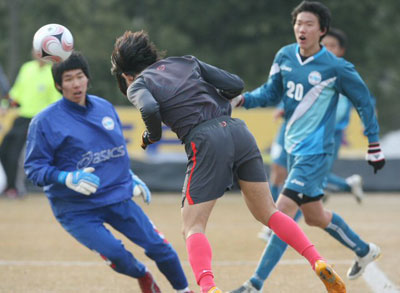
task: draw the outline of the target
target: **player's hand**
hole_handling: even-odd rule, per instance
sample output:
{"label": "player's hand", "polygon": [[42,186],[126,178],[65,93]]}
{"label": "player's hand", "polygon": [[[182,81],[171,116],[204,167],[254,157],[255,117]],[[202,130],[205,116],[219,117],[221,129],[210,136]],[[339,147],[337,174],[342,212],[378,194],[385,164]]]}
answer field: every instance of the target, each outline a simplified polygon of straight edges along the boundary
{"label": "player's hand", "polygon": [[95,170],[93,167],[90,167],[71,172],[61,171],[58,177],[58,182],[65,185],[72,190],[85,195],[90,195],[96,192],[98,187],[100,184],[100,178],[91,172]]}
{"label": "player's hand", "polygon": [[368,147],[368,151],[366,157],[366,159],[370,165],[374,168],[374,173],[376,174],[378,170],[382,169],[384,167],[385,163],[385,159],[379,143],[370,143]]}
{"label": "player's hand", "polygon": [[141,146],[144,151],[146,149],[148,145],[153,144],[154,142],[150,140],[148,131],[146,129],[142,134],[142,139]]}
{"label": "player's hand", "polygon": [[230,103],[232,108],[239,107],[241,107],[244,103],[244,99],[243,95],[240,95],[236,97],[232,99],[231,99]]}
{"label": "player's hand", "polygon": [[273,114],[274,121],[275,120],[277,120],[283,117],[285,112],[283,108],[279,108],[275,110]]}
{"label": "player's hand", "polygon": [[132,177],[134,185],[133,192],[133,197],[136,197],[141,196],[144,202],[148,204],[151,202],[151,193],[149,189],[145,183],[136,175],[130,170],[130,173]]}

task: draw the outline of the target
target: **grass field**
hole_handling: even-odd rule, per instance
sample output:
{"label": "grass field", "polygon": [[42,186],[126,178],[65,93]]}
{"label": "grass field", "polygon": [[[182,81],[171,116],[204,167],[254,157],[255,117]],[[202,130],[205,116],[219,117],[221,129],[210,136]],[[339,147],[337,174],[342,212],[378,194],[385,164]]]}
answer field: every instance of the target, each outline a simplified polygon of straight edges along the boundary
{"label": "grass field", "polygon": [[[43,194],[32,194],[21,200],[11,200],[0,198],[0,292],[33,292],[140,292],[136,280],[113,272],[99,257],[80,244],[64,231],[53,216],[46,198]],[[353,259],[353,253],[334,240],[324,231],[306,226],[302,220],[300,224],[322,254],[332,263],[345,280],[349,293],[400,293],[400,194],[369,194],[362,205],[358,205],[350,195],[338,194],[330,197],[326,206],[342,215],[357,232],[365,239],[381,246],[383,254],[373,270],[367,270],[365,276],[353,281],[346,280],[345,274]],[[264,248],[265,244],[255,236],[262,226],[252,218],[239,194],[230,193],[218,201],[207,228],[207,234],[213,247],[213,268],[217,284],[222,289],[227,291],[236,288],[251,275]],[[147,206],[138,201],[145,211],[176,249],[181,259],[190,284],[195,292],[199,292],[189,265],[183,239],[181,235],[180,208],[180,194],[154,194],[152,204]],[[325,292],[323,285],[315,275],[308,264],[290,247],[282,260],[264,286],[264,292],[291,293]],[[146,263],[153,273],[163,292],[173,292],[167,281],[158,271],[153,263],[144,255],[143,251],[115,232],[136,257]]]}

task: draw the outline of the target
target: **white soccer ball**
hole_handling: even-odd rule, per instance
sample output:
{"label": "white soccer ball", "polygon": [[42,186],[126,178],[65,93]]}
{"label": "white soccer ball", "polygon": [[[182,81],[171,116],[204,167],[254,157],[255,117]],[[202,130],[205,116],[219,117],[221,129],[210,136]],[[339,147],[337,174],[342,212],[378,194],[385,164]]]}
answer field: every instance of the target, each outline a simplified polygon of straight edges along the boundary
{"label": "white soccer ball", "polygon": [[72,34],[67,28],[59,24],[47,24],[39,29],[35,34],[33,40],[33,48],[35,56],[38,58],[56,63],[64,61],[70,56],[73,50],[74,43]]}

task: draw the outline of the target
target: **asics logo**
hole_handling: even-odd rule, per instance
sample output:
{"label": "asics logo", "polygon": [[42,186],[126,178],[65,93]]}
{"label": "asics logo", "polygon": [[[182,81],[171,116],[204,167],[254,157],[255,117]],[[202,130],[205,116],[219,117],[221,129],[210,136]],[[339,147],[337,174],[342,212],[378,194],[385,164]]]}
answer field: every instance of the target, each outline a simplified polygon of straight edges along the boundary
{"label": "asics logo", "polygon": [[77,169],[81,169],[89,166],[93,164],[97,164],[111,159],[121,157],[125,155],[126,153],[124,146],[125,145],[123,145],[109,149],[102,150],[98,152],[95,152],[89,151],[83,155],[81,160],[78,161],[77,165]]}

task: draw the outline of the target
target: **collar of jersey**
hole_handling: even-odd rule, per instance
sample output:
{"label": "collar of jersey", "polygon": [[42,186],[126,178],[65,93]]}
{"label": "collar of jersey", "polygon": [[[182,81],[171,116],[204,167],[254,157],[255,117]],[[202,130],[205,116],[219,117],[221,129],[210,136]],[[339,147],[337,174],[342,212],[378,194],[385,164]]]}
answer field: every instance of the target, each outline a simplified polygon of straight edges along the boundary
{"label": "collar of jersey", "polygon": [[323,45],[322,47],[320,51],[319,51],[314,55],[307,58],[306,60],[302,61],[300,54],[300,48],[298,44],[296,44],[296,55],[297,59],[301,65],[304,65],[316,59],[324,53],[326,52],[326,49]]}
{"label": "collar of jersey", "polygon": [[65,97],[62,98],[62,102],[63,106],[71,110],[78,111],[83,113],[88,111],[90,108],[91,102],[90,104],[90,99],[88,95],[86,95],[86,102],[87,106],[82,106],[65,98]]}

